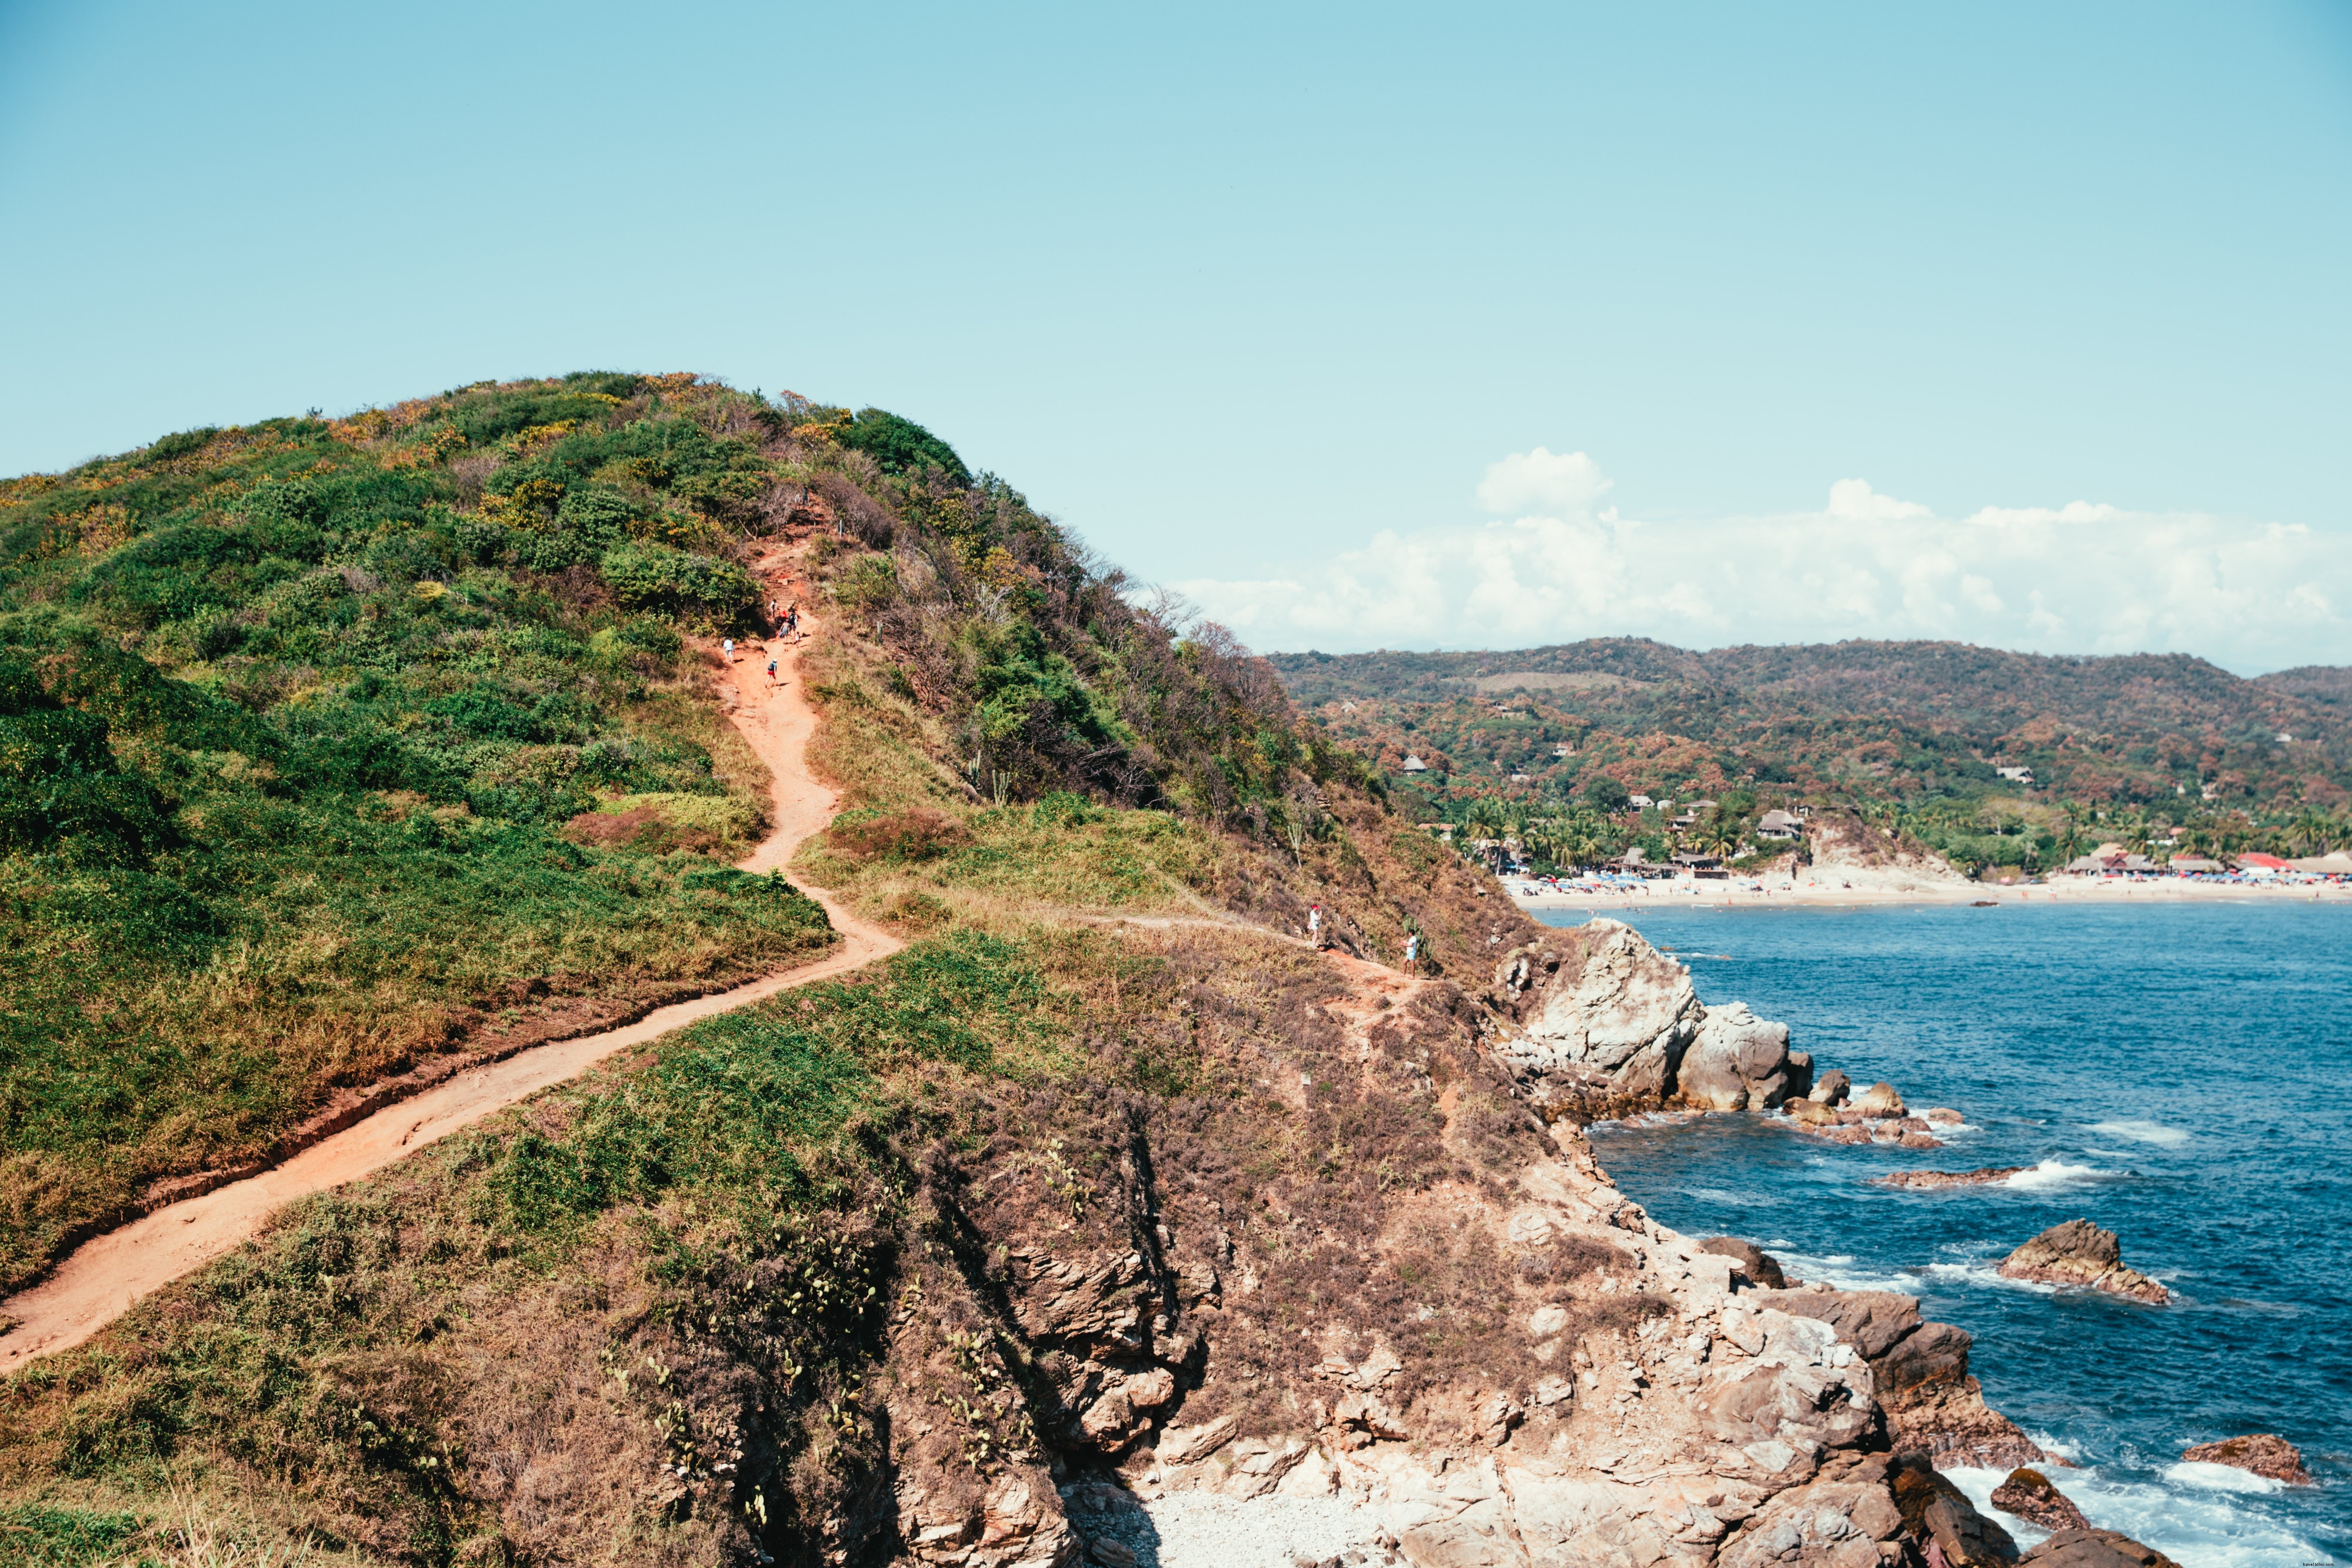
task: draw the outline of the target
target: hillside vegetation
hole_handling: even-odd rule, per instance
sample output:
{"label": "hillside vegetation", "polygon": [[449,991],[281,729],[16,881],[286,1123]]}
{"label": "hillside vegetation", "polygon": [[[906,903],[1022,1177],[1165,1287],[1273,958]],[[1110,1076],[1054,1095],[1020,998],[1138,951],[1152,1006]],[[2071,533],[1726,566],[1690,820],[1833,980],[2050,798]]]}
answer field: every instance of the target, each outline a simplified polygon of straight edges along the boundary
{"label": "hillside vegetation", "polygon": [[[1565,864],[1643,843],[1660,853],[1675,842],[1667,822],[1626,816],[1623,795],[1731,803],[1703,837],[1731,849],[1764,808],[1788,804],[1831,807],[1942,850],[1962,865],[2042,869],[2111,838],[2136,849],[2316,853],[2352,841],[2352,734],[2341,671],[2309,668],[2248,681],[2187,656],[2054,658],[1948,644],[1849,642],[1828,646],[1684,650],[1641,639],[1601,639],[1516,652],[1276,656],[1271,659],[1297,700],[1394,782],[1408,753],[1431,767],[1410,782],[1428,816],[1497,829],[1538,824]],[[2030,785],[2000,775],[2001,766],[2032,769]]]}
{"label": "hillside vegetation", "polygon": [[[1157,1417],[1114,1386],[1134,1356],[1268,1430],[1285,1418],[1259,1374],[1306,1354],[1284,1324],[1342,1299],[1441,1315],[1414,1375],[1452,1376],[1499,1323],[1484,1243],[1434,1234],[1378,1268],[1328,1241],[1335,1215],[1362,1220],[1528,1155],[1543,1136],[1480,1057],[1463,995],[1442,979],[1378,1052],[1343,1041],[1330,1009],[1349,988],[1288,936],[1319,900],[1343,953],[1391,962],[1418,930],[1428,973],[1475,982],[1530,930],[1492,882],[1392,812],[1363,762],[1297,718],[1269,670],[1214,628],[1170,626],[1014,491],[912,423],[669,376],[593,375],[476,387],[352,417],[197,432],[0,492],[5,745],[7,1269],[21,1283],[89,1228],[282,1145],[306,1119],[391,1072],[566,1031],[788,963],[832,941],[819,910],[787,884],[727,869],[761,826],[764,780],[713,700],[715,639],[766,630],[754,554],[781,547],[814,584],[823,635],[800,670],[821,720],[811,759],[842,787],[845,810],[793,868],[910,939],[885,963],[697,1025],[330,1196],[293,1205],[260,1241],[152,1297],[93,1342],[0,1384],[0,1524],[68,1563],[132,1550],[172,1563],[308,1543],[313,1559],[430,1564],[883,1561],[905,1550],[900,1504],[972,1524],[1057,1459],[1111,1454]],[[1157,1346],[1041,1334],[1008,1303],[1042,1248],[1150,1263],[1118,1290],[1162,1303]],[[1277,1284],[1211,1349],[1189,1280],[1233,1265]]]}

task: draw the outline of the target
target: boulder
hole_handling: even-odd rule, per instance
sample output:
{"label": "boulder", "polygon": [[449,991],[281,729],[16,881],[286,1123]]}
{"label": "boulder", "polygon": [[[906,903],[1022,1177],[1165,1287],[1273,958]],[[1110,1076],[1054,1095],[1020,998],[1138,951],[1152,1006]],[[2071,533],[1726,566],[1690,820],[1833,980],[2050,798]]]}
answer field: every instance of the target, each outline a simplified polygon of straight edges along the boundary
{"label": "boulder", "polygon": [[1719,1568],[1878,1568],[1883,1559],[1877,1542],[1895,1541],[1905,1523],[1882,1481],[1840,1478],[1821,1479],[1780,1492],[1747,1521],[1743,1530],[1723,1546],[1717,1560]]}
{"label": "boulder", "polygon": [[1818,1077],[1805,1098],[1818,1104],[1834,1105],[1847,1099],[1850,1092],[1850,1078],[1841,1069],[1832,1069]]}
{"label": "boulder", "polygon": [[1790,1118],[1808,1129],[1833,1126],[1838,1122],[1835,1111],[1826,1105],[1808,1098],[1789,1100],[1784,1102],[1783,1110]]}
{"label": "boulder", "polygon": [[1787,1052],[1786,1064],[1787,1080],[1783,1098],[1789,1101],[1801,1101],[1808,1098],[1812,1087],[1814,1064],[1810,1053],[1793,1050]]}
{"label": "boulder", "polygon": [[1824,1322],[1865,1359],[1872,1372],[1875,1396],[1885,1412],[1890,1439],[1901,1447],[1930,1454],[1938,1463],[2005,1468],[2046,1461],[2049,1457],[2011,1422],[1985,1404],[1976,1380],[1967,1373],[1972,1336],[1954,1325],[1921,1321],[1916,1298],[1890,1292],[1810,1289],[1776,1295],[1774,1306],[1790,1313]]}
{"label": "boulder", "polygon": [[1571,943],[1517,950],[1497,968],[1496,988],[1520,1018],[1526,1038],[1505,1047],[1506,1052],[1529,1067],[1585,1066],[1613,1073],[1645,1047],[1678,1037],[1685,1043],[1703,1012],[1685,967],[1655,951],[1638,932],[1618,921],[1598,919],[1579,929]]}
{"label": "boulder", "polygon": [[1698,1244],[1702,1251],[1734,1258],[1740,1273],[1754,1286],[1775,1290],[1786,1289],[1786,1280],[1778,1261],[1750,1242],[1728,1236],[1720,1236],[1705,1239]]}
{"label": "boulder", "polygon": [[2231,1466],[2292,1485],[2307,1486],[2315,1481],[2304,1466],[2299,1449],[2277,1435],[2260,1434],[2237,1436],[2189,1448],[2182,1457],[2185,1461]]}
{"label": "boulder", "polygon": [[1898,1457],[1889,1477],[1895,1504],[1903,1518],[1906,1532],[1924,1548],[1933,1544],[1948,1568],[2007,1568],[2019,1557],[2014,1540],[1995,1521],[1986,1519],[1954,1484],[1938,1473],[1923,1455],[1913,1453]]}
{"label": "boulder", "polygon": [[1778,1107],[1786,1096],[1790,1079],[1787,1026],[1758,1019],[1743,1002],[1705,1010],[1704,1020],[1680,1067],[1680,1092],[1685,1101],[1698,1109],[1722,1111]]}
{"label": "boulder", "polygon": [[2049,1228],[2011,1252],[2000,1266],[1999,1272],[2007,1278],[2089,1288],[2126,1298],[2158,1304],[2168,1304],[2170,1296],[2165,1287],[2121,1263],[2117,1236],[2086,1220],[2078,1218]]}
{"label": "boulder", "polygon": [[1905,1105],[1899,1093],[1890,1083],[1880,1081],[1873,1085],[1853,1102],[1853,1108],[1866,1119],[1900,1119],[1905,1113]]}
{"label": "boulder", "polygon": [[2174,1560],[2116,1531],[2085,1528],[2055,1531],[2023,1558],[2021,1564],[2032,1564],[2033,1568],[2179,1568]]}
{"label": "boulder", "polygon": [[2090,1524],[2079,1509],[2038,1469],[2021,1468],[2015,1469],[1990,1496],[1994,1507],[2048,1531],[2087,1530]]}

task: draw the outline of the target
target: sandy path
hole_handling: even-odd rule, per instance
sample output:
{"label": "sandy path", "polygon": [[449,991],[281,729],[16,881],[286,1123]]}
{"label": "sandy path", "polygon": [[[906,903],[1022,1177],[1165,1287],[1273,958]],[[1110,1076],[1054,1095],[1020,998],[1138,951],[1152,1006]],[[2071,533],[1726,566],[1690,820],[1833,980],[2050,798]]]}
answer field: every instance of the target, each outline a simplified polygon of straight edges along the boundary
{"label": "sandy path", "polygon": [[[37,1357],[78,1345],[152,1291],[243,1244],[284,1204],[362,1177],[550,1086],[570,1079],[606,1058],[688,1024],[869,963],[901,947],[897,938],[850,915],[816,889],[803,889],[824,907],[844,942],[832,955],[730,990],[658,1009],[634,1025],[524,1050],[387,1107],[258,1174],[163,1208],[77,1248],[47,1279],[7,1300],[4,1310],[20,1324],[0,1338],[0,1373],[14,1372]],[[773,829],[741,867],[756,873],[784,867],[803,841],[826,826],[837,810],[835,794],[810,774],[803,756],[816,717],[800,695],[799,648],[779,644],[780,686],[769,688],[765,659],[745,651],[730,671],[740,703],[730,716],[770,771]],[[780,597],[793,593],[790,560],[780,554],[761,564]]]}

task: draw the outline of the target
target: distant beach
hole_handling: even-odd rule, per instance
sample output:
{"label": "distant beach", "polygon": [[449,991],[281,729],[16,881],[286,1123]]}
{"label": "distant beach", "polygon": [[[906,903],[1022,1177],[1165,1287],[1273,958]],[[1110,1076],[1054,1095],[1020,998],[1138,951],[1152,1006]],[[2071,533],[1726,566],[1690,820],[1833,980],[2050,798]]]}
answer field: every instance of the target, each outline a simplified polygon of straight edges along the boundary
{"label": "distant beach", "polygon": [[1906,868],[1833,866],[1804,868],[1797,873],[1715,879],[1682,876],[1606,889],[1563,880],[1557,885],[1513,876],[1501,879],[1516,903],[1530,910],[1619,910],[1635,909],[1726,907],[1849,907],[1930,904],[2122,905],[2171,903],[2352,903],[2352,884],[2340,879],[2200,879],[2182,877],[2060,876],[2034,883],[1978,882]]}

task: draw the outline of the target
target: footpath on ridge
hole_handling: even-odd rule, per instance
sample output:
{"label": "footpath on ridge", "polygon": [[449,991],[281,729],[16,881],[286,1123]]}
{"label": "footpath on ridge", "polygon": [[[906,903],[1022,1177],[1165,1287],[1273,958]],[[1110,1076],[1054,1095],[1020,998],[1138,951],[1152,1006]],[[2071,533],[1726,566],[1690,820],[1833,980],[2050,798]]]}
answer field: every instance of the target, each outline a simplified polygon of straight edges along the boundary
{"label": "footpath on ridge", "polygon": [[[887,931],[856,918],[820,889],[803,888],[824,909],[842,944],[829,955],[731,989],[656,1009],[634,1024],[539,1046],[465,1071],[369,1115],[264,1171],[163,1207],[80,1246],[45,1279],[4,1303],[16,1326],[0,1338],[0,1374],[16,1372],[34,1359],[79,1345],[150,1294],[255,1237],[271,1214],[289,1202],[358,1179],[549,1087],[569,1080],[613,1055],[697,1021],[865,965],[904,945]],[[825,828],[838,809],[836,794],[810,773],[804,757],[817,718],[802,695],[800,645],[778,644],[779,684],[770,688],[764,659],[744,654],[728,669],[740,700],[729,715],[770,772],[772,829],[740,868],[754,874],[784,868],[804,840]],[[765,592],[784,597],[795,562],[780,552],[757,563]]]}

